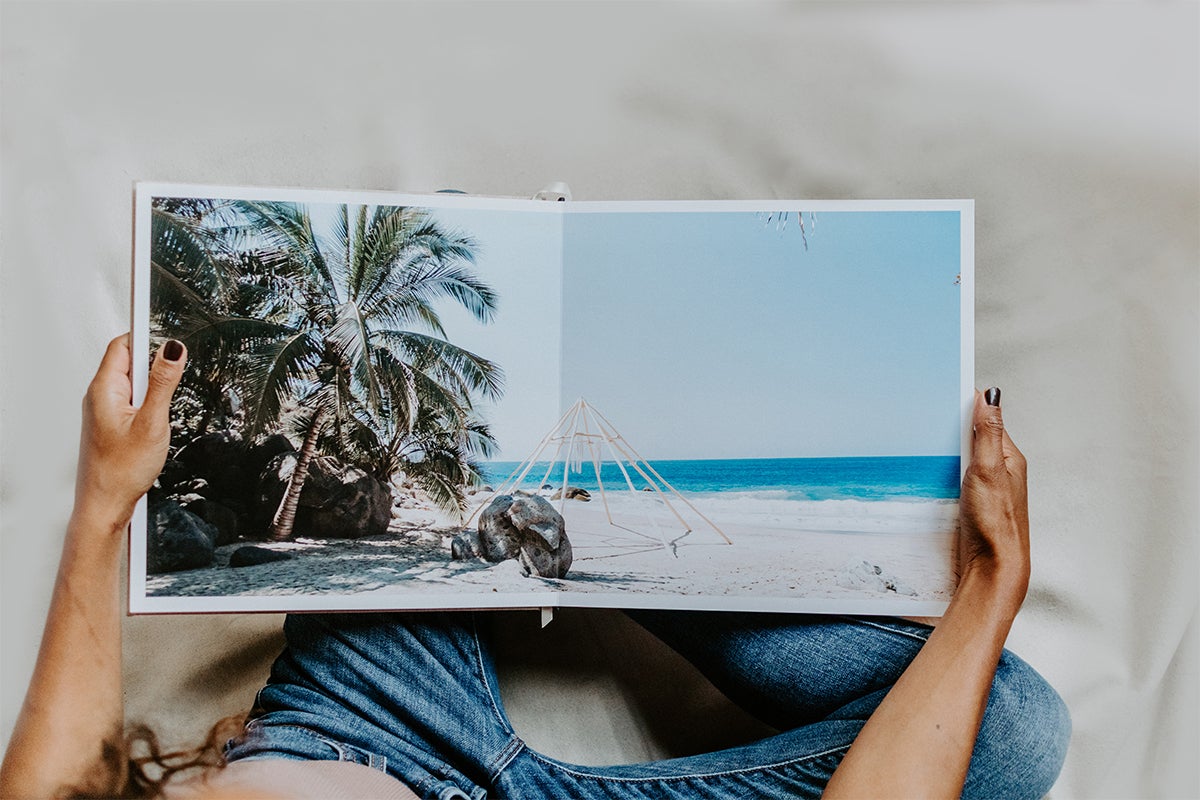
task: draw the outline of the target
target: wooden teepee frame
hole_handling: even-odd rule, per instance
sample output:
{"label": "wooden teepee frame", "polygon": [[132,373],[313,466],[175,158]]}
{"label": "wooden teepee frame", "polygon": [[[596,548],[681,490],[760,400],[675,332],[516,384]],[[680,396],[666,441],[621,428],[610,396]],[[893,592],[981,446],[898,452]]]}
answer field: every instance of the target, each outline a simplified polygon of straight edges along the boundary
{"label": "wooden teepee frame", "polygon": [[561,484],[559,488],[559,512],[565,509],[568,477],[572,470],[580,472],[585,461],[593,466],[600,496],[609,524],[646,538],[656,538],[614,521],[608,502],[606,489],[600,473],[605,449],[622,472],[628,491],[642,499],[645,494],[635,489],[630,471],[637,473],[683,527],[683,534],[669,539],[651,517],[650,523],[663,547],[675,554],[675,542],[693,531],[693,527],[687,522],[673,503],[673,499],[684,504],[728,544],[733,544],[726,534],[659,474],[624,438],[596,408],[581,397],[559,420],[533,451],[496,489],[492,496],[468,518],[467,524],[497,496],[509,493],[521,485],[534,467],[553,445],[553,454],[538,487],[545,486],[561,462]]}

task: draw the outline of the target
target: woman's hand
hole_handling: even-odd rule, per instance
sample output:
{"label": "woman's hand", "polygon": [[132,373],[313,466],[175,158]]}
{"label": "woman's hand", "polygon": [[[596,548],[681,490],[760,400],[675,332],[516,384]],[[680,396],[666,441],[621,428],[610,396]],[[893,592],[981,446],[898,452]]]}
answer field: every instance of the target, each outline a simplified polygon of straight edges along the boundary
{"label": "woman's hand", "polygon": [[186,353],[183,344],[171,339],[157,352],[150,371],[146,395],[141,408],[133,407],[130,377],[131,355],[128,335],[122,335],[111,341],[83,401],[83,421],[76,489],[76,513],[116,527],[124,527],[132,515],[136,502],[153,485],[165,462],[170,439],[169,416],[170,401],[181,378],[186,361]]}
{"label": "woman's hand", "polygon": [[1030,569],[1025,459],[1004,430],[999,404],[999,389],[989,389],[985,396],[976,393],[973,421],[974,433],[971,462],[965,474],[960,499],[960,532],[957,551],[959,583],[948,608],[921,650],[870,717],[824,791],[827,798],[897,797],[956,798],[960,797],[1002,647],[1027,589]]}
{"label": "woman's hand", "polygon": [[957,568],[960,582],[969,577],[982,579],[993,587],[1000,599],[1014,604],[1013,614],[1023,601],[1028,587],[1030,570],[1029,527],[1027,500],[1026,460],[1005,429],[1001,413],[999,389],[989,389],[986,395],[976,392],[973,420],[974,432],[972,458],[963,480],[960,504],[960,529],[957,547]]}
{"label": "woman's hand", "polygon": [[60,797],[64,786],[100,786],[92,796],[116,796],[124,778],[104,752],[116,747],[122,736],[121,633],[122,604],[119,586],[122,536],[138,499],[151,487],[162,467],[169,447],[169,404],[185,365],[184,346],[169,340],[158,353],[151,368],[146,398],[140,409],[133,406],[129,372],[132,361],[127,335],[112,340],[85,397],[75,509],[68,530],[37,663],[0,770],[0,797]]}

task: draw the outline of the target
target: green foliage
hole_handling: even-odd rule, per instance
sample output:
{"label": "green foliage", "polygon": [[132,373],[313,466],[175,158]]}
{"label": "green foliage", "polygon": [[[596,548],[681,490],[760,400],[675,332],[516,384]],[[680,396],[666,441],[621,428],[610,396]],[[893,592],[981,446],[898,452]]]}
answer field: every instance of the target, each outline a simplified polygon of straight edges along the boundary
{"label": "green foliage", "polygon": [[400,207],[342,206],[331,223],[318,229],[306,205],[275,202],[156,199],[152,212],[152,335],[184,340],[191,356],[176,408],[176,446],[218,425],[235,428],[248,440],[285,430],[296,442],[321,410],[320,451],[361,466],[384,480],[403,470],[447,510],[463,509],[463,487],[480,481],[478,460],[491,454],[495,442],[474,409],[480,399],[498,400],[504,388],[500,366],[447,340],[436,308],[446,302],[463,308],[483,324],[495,317],[497,295],[473,271],[477,245],[468,236],[444,229],[424,210]]}

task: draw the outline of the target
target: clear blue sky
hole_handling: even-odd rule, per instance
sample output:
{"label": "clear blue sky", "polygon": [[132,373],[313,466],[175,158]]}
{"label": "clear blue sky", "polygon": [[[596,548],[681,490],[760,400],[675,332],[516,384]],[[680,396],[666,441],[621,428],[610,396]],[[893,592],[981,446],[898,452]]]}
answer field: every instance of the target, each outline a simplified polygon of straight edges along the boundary
{"label": "clear blue sky", "polygon": [[959,454],[959,214],[955,212],[818,212],[815,230],[806,216],[809,248],[804,250],[794,216],[782,232],[754,212],[545,213],[532,211],[458,208],[431,211],[442,224],[469,234],[478,242],[477,273],[500,293],[497,321],[483,326],[449,301],[438,304],[450,340],[501,364],[507,376],[505,397],[482,409],[500,443],[500,461],[525,458],[565,408],[582,395],[600,409],[647,459]]}
{"label": "clear blue sky", "polygon": [[[483,325],[453,300],[443,299],[434,304],[450,342],[499,364],[505,373],[505,393],[498,402],[479,400],[478,413],[488,422],[499,447],[498,460],[521,460],[526,458],[560,415],[561,286],[562,276],[562,215],[543,211],[484,208],[427,208],[428,213],[445,229],[470,236],[475,243],[476,263],[473,271],[498,293],[498,309],[494,321]],[[319,235],[330,235],[343,207],[335,203],[309,203],[309,210]]]}
{"label": "clear blue sky", "polygon": [[646,458],[804,457],[858,455],[957,455],[959,451],[959,238],[959,212],[844,212],[819,212],[805,251],[793,217],[781,232],[753,212],[575,213],[565,216],[562,401],[568,405],[581,395],[597,406]]}
{"label": "clear blue sky", "polygon": [[497,460],[521,460],[527,457],[559,416],[560,380],[562,245],[561,216],[552,212],[461,209],[431,209],[432,216],[445,226],[470,235],[478,245],[475,272],[499,294],[497,314],[493,322],[484,326],[449,300],[440,302],[437,307],[450,341],[500,364],[506,375],[505,395],[497,404],[485,403],[479,409],[491,426],[500,448]]}

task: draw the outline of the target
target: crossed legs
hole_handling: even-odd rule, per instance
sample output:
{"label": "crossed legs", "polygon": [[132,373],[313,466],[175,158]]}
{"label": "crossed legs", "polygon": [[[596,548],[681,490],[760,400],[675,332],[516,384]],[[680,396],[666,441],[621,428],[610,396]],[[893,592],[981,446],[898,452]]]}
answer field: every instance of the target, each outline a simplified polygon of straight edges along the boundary
{"label": "crossed legs", "polygon": [[[892,620],[733,613],[637,611],[629,614],[691,661],[731,699],[782,733],[741,747],[658,762],[607,767],[586,767],[565,763],[529,749],[513,730],[501,703],[488,641],[472,613],[290,616],[286,628],[289,645],[273,667],[271,682],[260,694],[252,729],[230,746],[229,758],[345,758],[348,753],[389,772],[426,797],[591,798],[816,797],[873,709],[922,645],[929,628]],[[998,670],[964,792],[965,797],[1037,798],[1053,784],[1064,754],[1070,726],[1062,701],[1038,674],[1007,652]]]}

